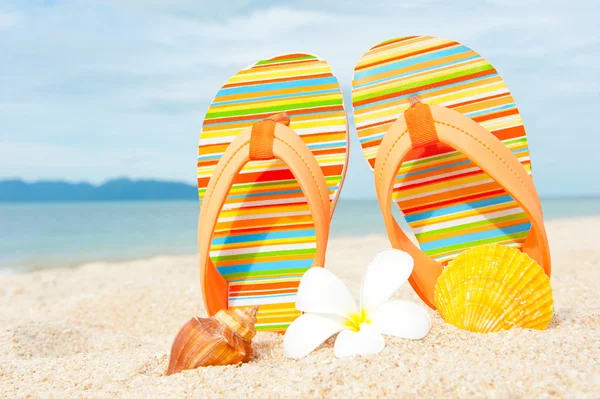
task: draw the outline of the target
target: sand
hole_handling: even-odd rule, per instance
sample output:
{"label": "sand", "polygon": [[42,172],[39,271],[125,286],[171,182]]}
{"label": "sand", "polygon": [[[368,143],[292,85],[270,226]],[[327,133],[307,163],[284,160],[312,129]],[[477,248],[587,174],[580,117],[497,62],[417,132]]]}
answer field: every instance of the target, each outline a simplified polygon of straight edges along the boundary
{"label": "sand", "polygon": [[[554,266],[552,279],[556,313],[548,331],[515,330],[485,335],[466,332],[447,325],[434,311],[432,331],[424,340],[413,341],[387,337],[385,351],[375,356],[335,359],[331,345],[325,345],[302,360],[287,359],[283,353],[281,335],[260,332],[254,340],[255,355],[252,361],[242,365],[196,369],[168,377],[164,376],[171,342],[179,327],[193,315],[203,315],[195,256],[163,257],[119,263],[94,263],[71,269],[50,270],[0,278],[0,397],[12,398],[79,397],[99,398],[264,397],[439,397],[542,398],[547,397],[600,398],[600,217],[547,222]],[[332,239],[328,251],[328,267],[344,279],[354,293],[358,293],[363,268],[377,251],[390,247],[385,236],[371,236],[366,238]],[[396,296],[418,300],[408,284]]]}

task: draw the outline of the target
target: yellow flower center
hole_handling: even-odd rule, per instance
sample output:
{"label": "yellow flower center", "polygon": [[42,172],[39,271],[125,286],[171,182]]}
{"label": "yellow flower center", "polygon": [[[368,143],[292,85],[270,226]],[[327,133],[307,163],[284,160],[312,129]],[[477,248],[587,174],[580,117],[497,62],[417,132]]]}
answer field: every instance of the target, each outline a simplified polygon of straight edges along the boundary
{"label": "yellow flower center", "polygon": [[346,326],[347,326],[349,330],[356,332],[360,331],[360,325],[363,323],[370,323],[371,321],[368,317],[366,311],[363,309],[361,309],[360,313],[355,313],[349,314],[350,320],[346,320]]}

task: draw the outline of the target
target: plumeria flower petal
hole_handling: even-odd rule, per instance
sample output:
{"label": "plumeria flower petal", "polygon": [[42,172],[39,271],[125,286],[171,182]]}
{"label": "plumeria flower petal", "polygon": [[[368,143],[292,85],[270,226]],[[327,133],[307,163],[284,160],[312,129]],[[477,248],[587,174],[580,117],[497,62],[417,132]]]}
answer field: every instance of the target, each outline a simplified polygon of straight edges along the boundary
{"label": "plumeria flower petal", "polygon": [[378,307],[371,317],[371,325],[378,331],[383,334],[409,339],[421,339],[427,335],[431,327],[431,319],[426,309],[421,305],[410,301],[402,300],[393,300],[382,304]]}
{"label": "plumeria flower petal", "polygon": [[408,253],[397,250],[387,250],[378,254],[367,267],[361,289],[361,307],[357,306],[349,291],[340,279],[327,270],[320,267],[314,267],[308,270],[301,279],[297,295],[296,308],[305,313],[295,320],[288,329],[284,338],[284,350],[287,355],[294,358],[305,356],[334,334],[339,332],[333,349],[337,357],[378,353],[385,347],[384,334],[413,339],[423,338],[431,329],[431,319],[423,306],[403,300],[389,300],[395,291],[406,282],[412,272],[413,260]]}
{"label": "plumeria flower petal", "polygon": [[411,274],[414,264],[413,258],[407,253],[403,251],[394,249],[390,249],[377,254],[367,267],[364,275],[361,290],[361,308],[367,312],[374,311],[378,306],[386,301],[407,281]]}
{"label": "plumeria flower petal", "polygon": [[302,312],[326,314],[336,315],[346,317],[350,314],[358,312],[358,307],[349,290],[340,279],[328,270],[321,267],[311,267],[302,277],[298,290],[296,301],[296,308]]}
{"label": "plumeria flower petal", "polygon": [[286,355],[292,358],[300,358],[305,356],[315,349],[326,340],[333,335],[344,329],[346,324],[346,319],[338,316],[317,314],[305,313],[298,318],[291,324],[286,332],[284,339],[284,350]]}
{"label": "plumeria flower petal", "polygon": [[378,353],[384,349],[385,343],[383,336],[375,329],[367,323],[362,323],[358,331],[348,330],[342,330],[336,339],[334,347],[334,352],[337,358],[355,355],[366,355]]}

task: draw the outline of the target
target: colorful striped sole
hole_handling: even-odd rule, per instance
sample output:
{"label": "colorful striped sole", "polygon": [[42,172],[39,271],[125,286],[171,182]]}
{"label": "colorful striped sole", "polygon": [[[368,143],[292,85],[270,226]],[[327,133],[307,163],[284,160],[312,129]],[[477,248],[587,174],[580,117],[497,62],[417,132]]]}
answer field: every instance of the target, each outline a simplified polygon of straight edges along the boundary
{"label": "colorful striped sole", "polygon": [[[459,43],[441,38],[413,36],[390,40],[377,45],[364,54],[356,66],[353,83],[353,104],[355,121],[364,156],[373,169],[379,144],[392,123],[409,107],[410,97],[418,96],[424,103],[441,105],[456,110],[476,121],[501,140],[518,158],[527,171],[531,174],[528,144],[520,114],[510,93],[501,77],[490,63],[473,50]],[[446,146],[439,145],[411,151],[398,171],[394,187],[393,199],[400,208],[424,252],[438,261],[446,263],[471,246],[489,243],[499,243],[520,247],[530,228],[530,224],[522,209],[495,181],[461,154]]]}
{"label": "colorful striped sole", "polygon": [[[300,314],[295,308],[295,298],[300,278],[312,265],[316,250],[315,229],[307,203],[298,183],[284,163],[278,160],[249,162],[236,178],[221,212],[212,242],[210,256],[219,272],[229,283],[229,308],[260,305],[256,326],[257,330],[282,331]],[[337,201],[347,164],[347,124],[342,95],[338,82],[327,63],[318,57],[307,54],[288,54],[259,62],[237,73],[220,89],[207,112],[200,137],[197,174],[199,194],[201,204],[209,180],[223,152],[241,130],[275,113],[286,112],[291,119],[290,128],[300,135],[319,163],[328,184],[332,212]]]}

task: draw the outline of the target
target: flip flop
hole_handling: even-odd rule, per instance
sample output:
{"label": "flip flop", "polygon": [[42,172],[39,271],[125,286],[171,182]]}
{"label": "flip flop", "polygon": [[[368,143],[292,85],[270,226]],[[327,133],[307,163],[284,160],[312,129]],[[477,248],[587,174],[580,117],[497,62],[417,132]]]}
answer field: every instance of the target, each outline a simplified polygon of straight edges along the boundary
{"label": "flip flop", "polygon": [[207,112],[200,135],[197,176],[201,207],[198,230],[201,286],[206,309],[211,316],[221,309],[259,305],[256,330],[283,331],[300,313],[295,306],[295,298],[301,276],[312,266],[324,266],[330,219],[337,202],[345,174],[348,154],[347,123],[342,94],[337,80],[326,61],[310,54],[287,54],[259,62],[237,73],[220,89]]}
{"label": "flip flop", "polygon": [[[473,50],[455,41],[426,36],[414,36],[395,39],[378,44],[363,55],[355,68],[352,96],[355,122],[363,153],[373,171],[378,199],[392,246],[409,252],[416,261],[410,281],[414,289],[429,306],[434,308],[433,289],[443,266],[463,251],[477,245],[496,243],[518,247],[541,265],[550,275],[550,257],[539,197],[532,182],[528,144],[521,117],[512,97],[503,80],[489,62]],[[420,247],[414,246],[392,217],[392,200],[397,204],[415,235]]]}

